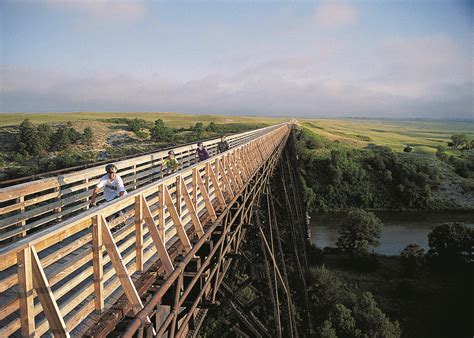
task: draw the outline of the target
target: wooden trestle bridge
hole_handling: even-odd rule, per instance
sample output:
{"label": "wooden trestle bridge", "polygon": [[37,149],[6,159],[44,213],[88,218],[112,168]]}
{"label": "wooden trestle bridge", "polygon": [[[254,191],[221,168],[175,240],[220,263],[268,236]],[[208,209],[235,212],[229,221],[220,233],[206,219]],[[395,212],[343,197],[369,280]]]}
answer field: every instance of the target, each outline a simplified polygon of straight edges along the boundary
{"label": "wooden trestle bridge", "polygon": [[217,155],[217,139],[204,142],[211,156],[206,162],[194,163],[195,146],[189,145],[173,149],[182,169],[171,175],[163,177],[159,167],[168,153],[164,151],[116,162],[129,193],[118,199],[90,209],[91,191],[104,172],[103,165],[64,175],[34,181],[0,189],[0,337],[15,336],[103,336],[119,331],[124,337],[141,336],[192,336],[197,334],[207,311],[205,302],[214,302],[224,277],[232,262],[232,254],[237,252],[259,196],[266,188],[295,122],[285,123],[228,137],[230,150]]}

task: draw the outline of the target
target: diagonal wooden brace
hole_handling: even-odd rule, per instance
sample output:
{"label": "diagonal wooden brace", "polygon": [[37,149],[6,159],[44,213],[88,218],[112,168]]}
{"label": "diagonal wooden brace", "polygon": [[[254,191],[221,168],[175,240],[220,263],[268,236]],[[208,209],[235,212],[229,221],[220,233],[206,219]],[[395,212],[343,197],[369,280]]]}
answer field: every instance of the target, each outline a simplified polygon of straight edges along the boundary
{"label": "diagonal wooden brace", "polygon": [[154,243],[159,256],[161,260],[166,272],[170,275],[174,270],[174,268],[168,253],[164,242],[154,221],[153,216],[147,203],[145,197],[142,195],[143,214],[145,223],[147,226]]}

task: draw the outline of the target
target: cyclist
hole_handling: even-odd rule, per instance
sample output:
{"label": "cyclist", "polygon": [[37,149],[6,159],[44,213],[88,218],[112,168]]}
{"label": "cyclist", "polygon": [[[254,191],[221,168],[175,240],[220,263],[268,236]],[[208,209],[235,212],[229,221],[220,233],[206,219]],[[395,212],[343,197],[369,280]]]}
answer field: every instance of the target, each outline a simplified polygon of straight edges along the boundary
{"label": "cyclist", "polygon": [[198,142],[197,145],[198,147],[195,154],[196,162],[199,162],[207,160],[209,157],[209,155],[207,149],[204,147],[202,142]]}
{"label": "cyclist", "polygon": [[160,169],[164,176],[165,176],[177,171],[180,165],[178,161],[175,157],[174,153],[171,149],[168,153],[169,157],[162,162],[161,169]]}
{"label": "cyclist", "polygon": [[221,137],[221,141],[218,144],[218,148],[217,146],[218,153],[222,153],[228,150],[229,150],[229,145],[226,139],[226,135],[222,135]]}
{"label": "cyclist", "polygon": [[111,201],[126,194],[127,193],[122,179],[117,173],[118,169],[114,164],[108,164],[105,168],[107,174],[102,177],[94,189],[92,194],[91,201],[91,205],[96,206],[96,197],[101,188],[104,188],[104,197],[107,202]]}

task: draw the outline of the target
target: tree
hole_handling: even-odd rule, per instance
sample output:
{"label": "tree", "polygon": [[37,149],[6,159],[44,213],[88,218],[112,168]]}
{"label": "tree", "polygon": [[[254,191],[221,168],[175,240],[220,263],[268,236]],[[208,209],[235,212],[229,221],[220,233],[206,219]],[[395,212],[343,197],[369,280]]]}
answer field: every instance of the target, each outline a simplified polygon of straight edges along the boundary
{"label": "tree", "polygon": [[52,138],[52,150],[57,151],[61,151],[67,149],[71,144],[70,132],[70,128],[69,128],[65,126],[60,126],[55,133]]}
{"label": "tree", "polygon": [[43,134],[43,127],[41,134],[38,130],[27,118],[19,125],[19,132],[17,142],[17,149],[21,152],[25,152],[30,155],[41,155],[45,153],[50,140]]}
{"label": "tree", "polygon": [[169,128],[165,126],[163,120],[159,119],[157,120],[156,120],[154,125],[150,130],[151,134],[151,138],[156,142],[171,141],[173,137],[173,133],[172,132]]}
{"label": "tree", "polygon": [[323,338],[338,338],[336,330],[333,328],[332,324],[329,320],[325,320],[323,323],[323,325],[319,328],[317,336]]}
{"label": "tree", "polygon": [[401,337],[401,331],[398,321],[391,322],[387,316],[378,308],[377,303],[370,292],[365,292],[358,300],[358,302],[353,312],[355,318],[359,329],[363,332],[365,337]]}
{"label": "tree", "polygon": [[398,322],[391,322],[378,306],[371,293],[368,292],[358,295],[354,291],[354,290],[332,271],[323,266],[314,269],[311,273],[311,284],[308,289],[308,294],[310,302],[310,312],[312,315],[313,326],[318,328],[317,333],[317,337],[400,337],[401,331]]}
{"label": "tree", "polygon": [[330,318],[332,325],[335,329],[337,333],[337,336],[342,337],[356,337],[361,336],[361,331],[357,327],[356,321],[353,315],[352,311],[342,304],[335,304],[335,310],[330,314]]}
{"label": "tree", "polygon": [[203,132],[204,130],[204,126],[202,122],[197,122],[194,127],[193,130],[199,133],[199,132]]}
{"label": "tree", "polygon": [[214,122],[210,122],[210,124],[206,127],[206,131],[213,132],[219,132],[219,128]]}
{"label": "tree", "polygon": [[467,227],[464,223],[456,222],[448,222],[434,228],[428,235],[429,249],[428,254],[430,258],[435,258],[447,263],[451,262],[468,260],[471,261],[474,248],[474,229]]}
{"label": "tree", "polygon": [[94,138],[93,132],[91,127],[86,127],[83,132],[83,140],[84,144],[89,145],[89,146],[93,144]]}
{"label": "tree", "polygon": [[459,148],[457,147],[463,148],[470,145],[471,141],[471,139],[467,134],[463,133],[458,133],[460,134],[453,134],[451,137],[451,138],[453,145],[454,148]]}
{"label": "tree", "polygon": [[129,120],[128,119],[127,124],[130,130],[136,134],[140,132],[140,130],[147,127],[147,121],[143,120],[144,119],[134,118],[136,119]]}
{"label": "tree", "polygon": [[419,246],[420,245],[414,244],[409,244],[402,250],[400,254],[403,262],[405,266],[406,271],[408,275],[413,277],[420,269],[424,262],[424,249]]}
{"label": "tree", "polygon": [[380,246],[379,240],[383,224],[374,214],[360,209],[357,209],[350,212],[344,223],[341,226],[338,239],[336,244],[342,251],[350,254],[351,256],[356,255],[362,255],[367,254],[370,246],[375,247]]}

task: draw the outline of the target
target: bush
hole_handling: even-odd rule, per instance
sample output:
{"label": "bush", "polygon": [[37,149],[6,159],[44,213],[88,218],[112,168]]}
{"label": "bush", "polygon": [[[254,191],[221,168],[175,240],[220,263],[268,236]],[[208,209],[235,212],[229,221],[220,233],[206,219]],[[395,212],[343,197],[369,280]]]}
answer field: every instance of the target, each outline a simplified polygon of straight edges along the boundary
{"label": "bush", "polygon": [[405,152],[409,153],[413,151],[413,148],[411,146],[407,146],[402,150]]}
{"label": "bush", "polygon": [[424,262],[424,249],[419,246],[420,245],[414,244],[409,244],[400,253],[406,272],[409,276],[414,277],[418,273]]}
{"label": "bush", "polygon": [[368,253],[369,247],[376,247],[380,245],[379,240],[383,224],[373,213],[358,209],[350,212],[349,213],[346,219],[341,226],[338,239],[336,244],[342,251],[350,254],[351,255],[364,255]]}
{"label": "bush", "polygon": [[434,228],[428,235],[429,247],[428,256],[436,262],[444,263],[448,264],[458,262],[472,262],[472,256],[474,248],[474,229],[467,227],[464,223],[454,222],[448,222]]}

